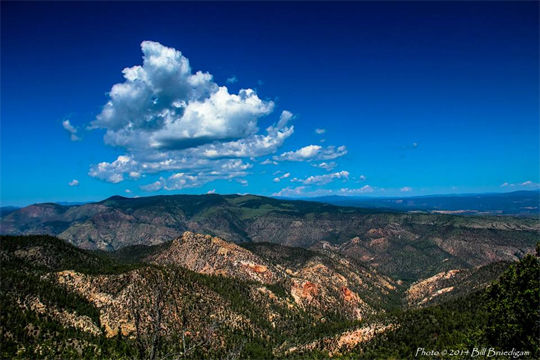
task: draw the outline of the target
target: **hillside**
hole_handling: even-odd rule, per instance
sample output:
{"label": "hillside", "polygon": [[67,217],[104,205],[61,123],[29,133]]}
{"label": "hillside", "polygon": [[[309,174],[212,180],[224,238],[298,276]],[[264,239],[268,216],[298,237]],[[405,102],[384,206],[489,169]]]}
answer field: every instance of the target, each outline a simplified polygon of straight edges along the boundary
{"label": "hillside", "polygon": [[154,245],[171,241],[186,231],[207,234],[237,243],[258,243],[267,242],[288,246],[329,250],[369,264],[381,273],[406,282],[413,282],[446,271],[458,268],[470,268],[498,261],[514,261],[533,251],[536,242],[540,236],[540,225],[535,219],[491,216],[468,217],[438,214],[415,214],[342,207],[313,202],[281,200],[251,195],[179,195],[133,198],[113,197],[100,202],[74,206],[64,206],[56,204],[36,204],[12,212],[0,219],[0,233],[5,234],[48,234],[57,236],[81,248],[112,251],[133,245]]}
{"label": "hillside", "polygon": [[[479,351],[486,349],[485,355],[476,354],[476,358],[486,358],[507,359],[511,358],[530,359],[538,359],[540,355],[540,282],[540,259],[536,256],[529,255],[522,260],[509,266],[497,280],[491,283],[488,288],[432,307],[396,313],[385,318],[382,322],[399,324],[395,331],[387,332],[367,343],[360,344],[348,354],[351,358],[368,359],[378,358],[395,359],[410,358],[420,348],[426,350],[447,350],[446,355],[439,355],[440,358],[451,358],[467,359],[473,357],[474,347]],[[425,358],[432,357],[426,354]]]}
{"label": "hillside", "polygon": [[[206,358],[327,358],[330,354],[335,358],[407,358],[416,344],[462,348],[468,344],[519,346],[534,352],[539,340],[522,334],[534,334],[538,313],[528,311],[538,303],[538,260],[529,255],[518,264],[500,264],[476,270],[459,270],[458,291],[449,303],[441,297],[434,307],[424,301],[422,310],[407,310],[412,286],[408,290],[368,266],[324,250],[320,252],[271,244],[246,244],[242,247],[212,236],[187,232],[172,242],[150,248],[138,246],[112,253],[83,250],[49,236],[0,237],[1,272],[0,315],[1,358],[122,359],[127,358],[151,359],[172,356],[191,359]],[[517,320],[506,340],[507,329],[493,320],[494,316]],[[421,294],[428,296],[447,284],[427,279],[435,287]],[[453,330],[464,329],[458,336]],[[507,311],[519,313],[518,318]],[[502,272],[502,277],[492,285]]]}
{"label": "hillside", "polygon": [[[280,348],[313,340],[359,324],[360,320],[398,307],[400,302],[390,300],[398,297],[402,289],[391,280],[366,267],[359,267],[347,260],[307,250],[260,243],[254,249],[248,249],[212,236],[187,232],[172,242],[151,248],[136,247],[117,254],[82,250],[50,236],[2,237],[0,241],[0,258],[2,262],[1,316],[2,356],[10,358],[17,352],[21,357],[33,357],[39,354],[51,357],[76,358],[83,355],[89,358],[117,357],[122,354],[145,359],[155,336],[160,336],[159,354],[181,351],[188,359],[204,356],[223,357],[240,350],[244,357],[282,355]],[[174,340],[183,334],[181,346]]]}
{"label": "hillside", "polygon": [[[319,285],[322,292],[306,294],[311,298],[295,298],[292,291],[276,278],[272,284],[246,279],[233,273],[226,277],[189,270],[173,262],[166,265],[153,265],[148,262],[130,263],[120,262],[107,254],[78,249],[55,238],[44,236],[2,237],[0,241],[0,257],[2,261],[1,306],[0,314],[1,320],[2,358],[13,358],[17,353],[20,358],[48,357],[53,358],[150,358],[150,347],[160,356],[181,352],[185,358],[198,358],[208,356],[223,358],[241,352],[244,357],[268,357],[273,348],[287,340],[302,342],[353,325],[357,314],[341,315],[343,309],[347,308],[347,299],[327,297],[325,284]],[[158,263],[176,249],[174,241],[150,262]],[[320,307],[328,299],[332,299],[334,308],[330,310]],[[200,235],[185,234],[184,241]],[[201,262],[212,258],[198,254]],[[367,305],[364,310],[373,312]],[[237,254],[227,254],[231,258]]]}

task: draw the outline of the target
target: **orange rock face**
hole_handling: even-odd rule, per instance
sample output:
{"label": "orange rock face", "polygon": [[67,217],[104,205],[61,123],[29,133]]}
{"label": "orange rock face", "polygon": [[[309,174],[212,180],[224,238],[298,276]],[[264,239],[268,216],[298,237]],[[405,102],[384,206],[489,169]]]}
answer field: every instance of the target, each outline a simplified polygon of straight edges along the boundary
{"label": "orange rock face", "polygon": [[318,285],[314,283],[307,281],[303,284],[302,289],[302,293],[303,297],[310,299],[317,295],[319,291],[318,290]]}
{"label": "orange rock face", "polygon": [[367,234],[370,236],[375,237],[382,237],[386,234],[385,233],[384,229],[380,228],[373,228],[369,230],[368,230]]}
{"label": "orange rock face", "polygon": [[150,257],[149,260],[159,264],[173,264],[181,266],[200,273],[253,280],[268,283],[272,283],[278,281],[283,275],[276,268],[248,250],[237,245],[218,238],[207,235],[197,234],[187,231],[182,236],[174,240],[170,247],[159,253]]}
{"label": "orange rock face", "polygon": [[350,302],[354,300],[355,295],[351,290],[346,287],[342,287],[341,290],[342,295],[345,301]]}
{"label": "orange rock face", "polygon": [[264,273],[267,271],[267,267],[262,265],[254,264],[256,265],[249,264],[247,265],[249,269],[257,273]]}
{"label": "orange rock face", "polygon": [[291,288],[291,294],[297,304],[304,305],[309,304],[313,305],[315,300],[317,301],[315,297],[321,294],[321,288],[318,284],[311,282],[307,280],[303,281],[304,280],[294,279]]}

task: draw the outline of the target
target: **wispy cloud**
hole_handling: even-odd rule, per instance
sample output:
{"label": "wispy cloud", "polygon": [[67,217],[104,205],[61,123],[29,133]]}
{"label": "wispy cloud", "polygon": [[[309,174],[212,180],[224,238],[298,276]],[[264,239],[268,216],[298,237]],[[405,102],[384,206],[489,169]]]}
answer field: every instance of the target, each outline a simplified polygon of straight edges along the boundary
{"label": "wispy cloud", "polygon": [[76,179],[71,180],[68,184],[68,185],[72,187],[77,186],[79,185],[79,181]]}
{"label": "wispy cloud", "polygon": [[272,196],[283,197],[291,197],[305,195],[303,191],[307,188],[304,186],[300,186],[296,187],[288,187],[284,188],[278,192],[273,193]]}
{"label": "wispy cloud", "polygon": [[360,188],[341,188],[339,191],[340,194],[345,195],[352,195],[370,193],[374,192],[375,190],[372,186],[368,185],[365,185]]}
{"label": "wispy cloud", "polygon": [[[272,196],[281,197],[311,197],[333,195],[348,196],[352,196],[372,193],[376,190],[371,185],[366,185],[360,188],[352,188],[330,189],[312,188],[309,186],[303,185],[296,187],[286,187],[277,192],[273,193]],[[381,190],[383,189],[376,189]]]}
{"label": "wispy cloud", "polygon": [[323,163],[312,164],[312,166],[319,168],[326,169],[324,170],[330,171],[334,169],[337,165],[337,163],[335,162],[321,162]]}
{"label": "wispy cloud", "polygon": [[316,128],[315,131],[315,133],[321,135],[325,133],[326,133],[326,129],[322,128]]}
{"label": "wispy cloud", "polygon": [[276,177],[272,180],[275,182],[279,182],[283,179],[289,178],[291,174],[288,172],[278,177]]}
{"label": "wispy cloud", "polygon": [[501,186],[501,187],[506,188],[518,188],[531,189],[535,189],[540,188],[540,183],[537,183],[530,180],[527,180],[520,183],[514,183],[504,182]]}
{"label": "wispy cloud", "polygon": [[341,171],[335,173],[320,175],[310,176],[305,179],[293,179],[292,181],[300,182],[306,185],[313,185],[311,184],[323,185],[327,184],[335,180],[347,180],[349,177],[349,171]]}
{"label": "wispy cloud", "polygon": [[404,192],[408,192],[412,191],[412,188],[407,186],[405,186],[399,189],[401,190],[399,191]]}
{"label": "wispy cloud", "polygon": [[226,79],[227,84],[228,83],[233,84],[238,82],[238,78],[234,75]]}
{"label": "wispy cloud", "polygon": [[81,139],[80,138],[77,134],[78,130],[70,123],[70,120],[64,120],[62,123],[63,128],[69,133],[71,141],[78,141]]}
{"label": "wispy cloud", "polygon": [[343,156],[347,154],[347,150],[345,146],[338,146],[340,147],[331,146],[323,147],[319,145],[309,145],[296,150],[283,153],[281,155],[272,157],[276,161],[312,161],[331,160]]}
{"label": "wispy cloud", "polygon": [[279,162],[269,159],[267,159],[263,161],[259,164],[265,165],[269,165],[271,164],[273,165],[277,165],[278,163]]}
{"label": "wispy cloud", "polygon": [[141,186],[141,189],[146,191],[169,190],[176,190],[199,187],[209,182],[217,180],[231,180],[236,178],[239,183],[243,185],[247,184],[246,180],[241,178],[248,175],[247,170],[253,165],[244,163],[239,160],[235,159],[222,162],[219,167],[215,162],[210,169],[204,167],[192,172],[179,172],[172,175],[167,178],[162,177],[153,183]]}

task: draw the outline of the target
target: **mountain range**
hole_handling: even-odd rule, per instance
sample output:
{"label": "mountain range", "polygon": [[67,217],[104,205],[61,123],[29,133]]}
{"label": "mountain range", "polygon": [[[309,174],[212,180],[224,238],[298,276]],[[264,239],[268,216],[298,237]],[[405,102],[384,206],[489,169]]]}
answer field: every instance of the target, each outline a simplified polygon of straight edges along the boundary
{"label": "mountain range", "polygon": [[[539,314],[529,311],[538,303],[540,266],[537,259],[540,225],[533,217],[491,216],[466,216],[338,206],[318,202],[285,200],[249,195],[226,195],[210,194],[127,198],[115,196],[99,202],[78,205],[36,204],[9,212],[0,219],[1,295],[0,330],[2,358],[137,358],[142,359],[179,358],[267,359],[274,358],[410,358],[415,345],[449,346],[519,344],[534,356],[539,340],[522,335],[537,331]],[[507,343],[499,338],[503,330],[489,320],[510,310],[523,315],[503,314],[516,323]]]}
{"label": "mountain range", "polygon": [[187,231],[215,236],[234,243],[255,243],[266,242],[309,249],[327,249],[366,263],[385,274],[406,281],[413,281],[434,275],[440,271],[485,265],[494,261],[515,261],[528,252],[532,252],[539,235],[540,223],[533,218],[481,216],[467,217],[442,214],[407,213],[338,206],[315,202],[283,200],[251,195],[179,195],[136,198],[112,197],[100,202],[70,206],[54,204],[36,204],[14,211],[2,217],[0,221],[0,233],[10,235],[47,234],[56,236],[84,249],[110,251],[133,245],[155,245],[173,240]]}

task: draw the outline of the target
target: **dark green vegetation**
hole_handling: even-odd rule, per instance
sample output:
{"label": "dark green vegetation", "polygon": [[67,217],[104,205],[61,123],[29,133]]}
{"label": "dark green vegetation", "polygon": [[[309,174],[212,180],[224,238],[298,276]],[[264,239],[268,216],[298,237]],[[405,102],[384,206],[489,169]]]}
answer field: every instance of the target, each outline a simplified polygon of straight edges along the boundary
{"label": "dark green vegetation", "polygon": [[81,248],[111,251],[134,245],[154,245],[171,241],[187,230],[197,233],[210,234],[235,243],[250,243],[269,242],[282,245],[315,249],[329,249],[375,267],[381,273],[409,283],[455,268],[471,268],[497,261],[515,261],[534,250],[534,245],[539,239],[540,226],[537,219],[488,216],[469,217],[437,214],[415,214],[342,207],[313,202],[283,200],[250,195],[185,195],[157,196],[133,199],[116,196],[97,203],[69,206],[54,204],[38,204],[13,211],[0,219],[0,232],[4,234],[48,234],[57,236]]}
{"label": "dark green vegetation", "polygon": [[484,302],[489,315],[485,332],[487,338],[491,343],[496,344],[503,348],[508,348],[514,346],[525,349],[533,349],[536,358],[540,357],[539,337],[540,333],[540,267],[538,258],[529,255],[516,265],[512,265],[498,281],[486,291]]}
{"label": "dark green vegetation", "polygon": [[[518,349],[531,352],[530,358],[538,358],[540,313],[540,266],[538,258],[528,255],[519,262],[510,265],[499,263],[481,269],[467,278],[471,285],[464,284],[459,298],[421,309],[400,310],[394,300],[383,306],[387,312],[365,318],[362,322],[347,320],[337,312],[328,312],[323,322],[305,309],[294,306],[288,290],[278,283],[266,285],[255,282],[200,274],[175,266],[160,266],[141,263],[143,259],[164,249],[168,244],[151,247],[135,246],[113,253],[82,250],[53,237],[45,236],[13,237],[0,237],[1,282],[0,287],[1,358],[97,359],[168,358],[194,358],[264,359],[279,358],[327,358],[329,350],[324,347],[286,354],[286,349],[336,335],[343,331],[376,323],[392,324],[394,329],[350,349],[333,352],[333,358],[394,359],[413,358],[418,346],[430,350],[470,350],[474,347],[492,347],[502,350]],[[324,254],[308,250],[269,244],[245,244],[246,248],[282,266],[294,268],[309,261],[317,261],[326,266],[333,266],[331,251]],[[112,324],[121,324],[122,319],[141,319],[139,336],[117,334],[108,337],[107,316],[118,316]],[[502,276],[489,287],[472,293],[468,291],[500,271],[501,267],[507,267]],[[105,305],[99,306],[89,300],[89,295],[102,297]],[[62,270],[72,270],[82,275],[78,277],[69,272],[61,277],[55,275]],[[268,298],[260,288],[272,291],[276,299]],[[116,302],[107,303],[108,296],[113,296]],[[447,358],[468,358],[462,355]]]}
{"label": "dark green vegetation", "polygon": [[[511,265],[493,285],[486,289],[446,303],[423,309],[405,311],[385,317],[385,321],[400,325],[396,330],[379,337],[367,344],[356,349],[350,354],[351,358],[361,358],[372,359],[376,358],[395,359],[411,358],[418,348],[441,351],[445,349],[449,350],[470,351],[474,348],[493,348],[499,351],[509,351],[513,348],[519,351],[528,351],[530,355],[519,357],[529,359],[539,359],[540,352],[540,260],[536,257],[529,255],[518,263]],[[470,358],[470,355],[450,356],[441,356],[441,358]],[[509,356],[493,356],[491,358],[505,359]]]}
{"label": "dark green vegetation", "polygon": [[85,273],[113,273],[126,271],[134,267],[121,265],[111,261],[108,257],[91,254],[51,236],[20,236],[16,237],[1,237],[0,242],[1,277],[0,290],[0,335],[2,339],[0,354],[3,359],[18,358],[22,359],[37,358],[99,358],[99,354],[103,355],[124,354],[129,357],[126,345],[119,343],[115,339],[109,340],[102,336],[94,336],[74,327],[66,326],[47,313],[41,314],[32,307],[32,302],[38,300],[46,307],[77,314],[81,317],[87,316],[91,322],[99,324],[99,310],[91,303],[80,295],[69,290],[46,277],[49,272],[71,269]]}

